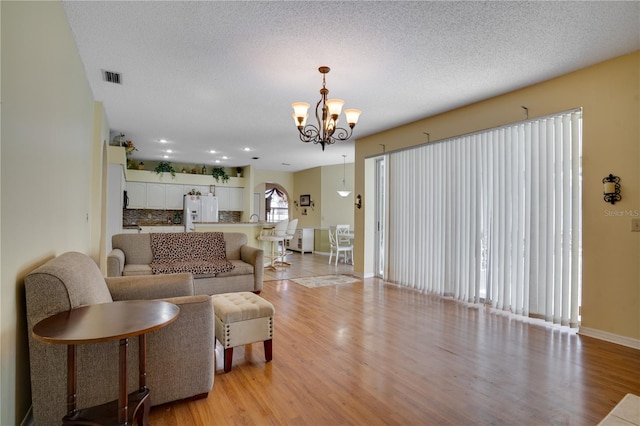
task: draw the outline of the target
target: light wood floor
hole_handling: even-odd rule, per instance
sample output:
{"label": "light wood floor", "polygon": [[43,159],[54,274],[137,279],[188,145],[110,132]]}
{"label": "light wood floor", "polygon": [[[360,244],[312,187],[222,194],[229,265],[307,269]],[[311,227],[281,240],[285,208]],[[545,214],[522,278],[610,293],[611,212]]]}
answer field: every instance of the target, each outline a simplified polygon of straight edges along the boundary
{"label": "light wood floor", "polygon": [[294,277],[353,272],[349,265],[328,266],[326,256],[296,254],[289,257],[294,266],[282,272],[268,272],[261,296],[272,302],[276,310],[272,363],[265,363],[262,343],[235,348],[232,372],[224,374],[219,363],[213,389],[205,400],[171,403],[152,408],[149,422],[155,426],[172,425],[249,425],[444,424],[461,425],[480,424],[503,425],[595,425],[628,393],[640,394],[640,351],[577,335],[574,331],[535,324],[383,283],[375,278],[358,283],[309,289],[287,280]]}

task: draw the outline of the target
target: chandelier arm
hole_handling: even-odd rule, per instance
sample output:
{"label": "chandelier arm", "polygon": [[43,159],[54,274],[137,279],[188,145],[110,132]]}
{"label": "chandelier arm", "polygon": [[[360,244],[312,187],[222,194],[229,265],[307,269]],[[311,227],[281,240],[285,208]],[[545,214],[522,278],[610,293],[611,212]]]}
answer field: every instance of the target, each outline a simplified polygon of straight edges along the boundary
{"label": "chandelier arm", "polygon": [[340,127],[338,127],[334,129],[334,132],[331,137],[332,141],[331,143],[332,143],[336,142],[332,140],[346,141],[352,136],[353,130],[354,129],[347,129]]}
{"label": "chandelier arm", "polygon": [[301,142],[311,142],[318,143],[319,130],[313,125],[309,124],[302,129],[299,129],[299,134]]}

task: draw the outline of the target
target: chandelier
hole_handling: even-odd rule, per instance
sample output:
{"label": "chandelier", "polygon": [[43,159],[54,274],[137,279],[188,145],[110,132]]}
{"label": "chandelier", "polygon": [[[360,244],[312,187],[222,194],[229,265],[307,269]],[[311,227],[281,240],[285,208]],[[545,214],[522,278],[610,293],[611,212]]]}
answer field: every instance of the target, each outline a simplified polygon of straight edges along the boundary
{"label": "chandelier", "polygon": [[338,99],[326,99],[329,91],[326,87],[325,75],[331,70],[326,66],[320,66],[319,71],[322,75],[322,89],[320,89],[321,97],[316,106],[315,113],[318,125],[306,124],[308,116],[307,112],[310,105],[304,102],[297,102],[292,104],[294,111],[292,116],[299,131],[301,141],[308,143],[321,144],[323,152],[326,145],[330,145],[338,141],[343,141],[347,140],[351,137],[354,127],[358,120],[361,111],[356,109],[348,109],[344,111],[349,128],[349,130],[338,127],[338,119],[345,101]]}
{"label": "chandelier", "polygon": [[340,196],[344,198],[345,197],[349,196],[351,194],[351,190],[347,190],[345,181],[346,171],[346,155],[343,154],[343,173],[342,188],[338,190],[337,191]]}

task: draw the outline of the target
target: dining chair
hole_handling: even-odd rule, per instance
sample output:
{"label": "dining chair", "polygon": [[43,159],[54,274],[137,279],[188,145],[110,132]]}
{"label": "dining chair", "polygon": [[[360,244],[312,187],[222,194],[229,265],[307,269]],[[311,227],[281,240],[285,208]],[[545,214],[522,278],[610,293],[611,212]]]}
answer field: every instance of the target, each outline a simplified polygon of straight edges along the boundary
{"label": "dining chair", "polygon": [[351,245],[352,235],[350,231],[350,225],[340,224],[336,226],[336,232],[337,238],[341,244],[346,245]]}
{"label": "dining chair", "polygon": [[[334,251],[336,256],[335,261],[335,266],[337,266],[338,260],[341,252],[343,252],[344,262],[349,264],[349,258],[351,263],[353,263],[353,246],[350,239],[348,238],[344,241],[344,234],[342,242],[337,231],[337,226],[330,226],[329,230],[330,252],[329,264],[330,264],[334,253]],[[347,254],[351,255],[348,258]],[[347,228],[348,231],[348,225]]]}

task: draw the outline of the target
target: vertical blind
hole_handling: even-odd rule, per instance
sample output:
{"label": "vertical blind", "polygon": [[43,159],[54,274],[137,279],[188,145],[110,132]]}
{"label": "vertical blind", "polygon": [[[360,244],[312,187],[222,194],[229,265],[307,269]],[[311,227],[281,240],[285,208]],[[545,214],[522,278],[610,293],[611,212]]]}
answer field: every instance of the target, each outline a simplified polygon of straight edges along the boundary
{"label": "vertical blind", "polygon": [[495,308],[575,327],[579,324],[581,230],[580,195],[581,111],[578,110],[467,135],[389,154],[388,280],[398,284],[474,303],[488,303]]}

